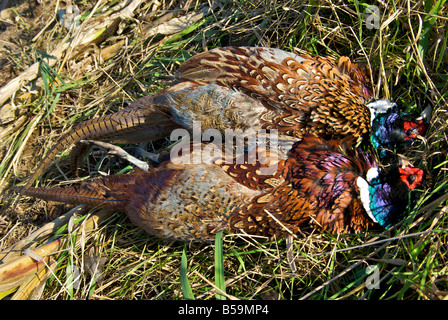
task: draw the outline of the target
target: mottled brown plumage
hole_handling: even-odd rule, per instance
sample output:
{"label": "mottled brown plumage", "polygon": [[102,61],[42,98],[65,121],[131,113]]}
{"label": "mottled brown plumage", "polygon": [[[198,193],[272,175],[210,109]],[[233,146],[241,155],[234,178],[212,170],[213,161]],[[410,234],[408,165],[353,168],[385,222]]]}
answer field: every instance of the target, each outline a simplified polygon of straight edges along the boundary
{"label": "mottled brown plumage", "polygon": [[201,83],[213,83],[231,89],[236,89],[262,103],[265,108],[257,117],[262,128],[277,129],[282,133],[300,138],[309,131],[324,137],[353,135],[359,141],[369,133],[370,111],[366,106],[373,98],[368,77],[368,72],[345,57],[336,59],[299,55],[273,48],[227,47],[214,49],[197,55],[191,58],[179,68],[176,77],[182,81],[197,81]]}
{"label": "mottled brown plumage", "polygon": [[[236,158],[230,163],[225,161],[225,154],[211,163],[191,164],[181,163],[174,158],[147,172],[139,170],[131,174],[102,177],[70,187],[46,189],[42,188],[27,188],[22,192],[26,195],[73,204],[86,204],[90,206],[104,206],[125,212],[132,222],[154,236],[185,241],[211,241],[217,232],[224,229],[235,231],[242,230],[250,234],[269,236],[298,232],[309,227],[334,233],[359,232],[373,224],[373,219],[388,226],[400,218],[406,204],[411,180],[413,188],[421,182],[422,170],[403,168],[395,176],[381,171],[371,157],[359,149],[352,151],[349,147],[336,140],[326,141],[313,135],[306,135],[303,140],[293,144],[287,159],[273,159],[269,162],[239,163]],[[272,166],[276,167],[268,174],[260,175],[260,170]],[[393,187],[395,191],[384,194],[381,190],[383,186],[388,190]],[[191,152],[201,152],[201,148],[190,148]],[[376,206],[376,198],[380,206]],[[393,181],[387,181],[391,176]]]}
{"label": "mottled brown plumage", "polygon": [[[184,128],[192,132],[194,124],[200,124],[202,130],[213,128],[223,132],[227,129],[239,129],[243,130],[278,129],[281,134],[300,138],[309,131],[325,138],[353,135],[358,143],[369,134],[371,112],[366,105],[372,98],[367,72],[346,57],[334,59],[301,55],[270,48],[236,47],[218,48],[196,55],[185,62],[179,69],[176,75],[177,83],[167,89],[137,100],[121,111],[80,123],[62,137],[50,151],[29,179],[26,186],[30,187],[35,180],[48,166],[59,152],[81,140],[107,140],[113,142],[136,142],[167,137],[175,128]],[[76,157],[73,163],[76,167]]]}

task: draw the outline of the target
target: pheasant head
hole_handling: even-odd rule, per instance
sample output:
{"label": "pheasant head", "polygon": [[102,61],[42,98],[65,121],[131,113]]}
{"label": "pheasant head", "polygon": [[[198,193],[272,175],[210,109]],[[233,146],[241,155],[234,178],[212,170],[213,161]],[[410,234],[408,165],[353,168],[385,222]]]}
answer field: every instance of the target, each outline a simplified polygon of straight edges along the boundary
{"label": "pheasant head", "polygon": [[409,192],[419,186],[423,181],[423,172],[421,169],[408,166],[401,168],[394,167],[386,171],[381,171],[377,168],[373,167],[369,169],[365,177],[358,177],[356,181],[360,196],[361,201],[366,212],[372,221],[387,229],[402,219],[404,210],[408,204]]}
{"label": "pheasant head", "polygon": [[377,100],[366,105],[371,109],[372,114],[370,139],[372,144],[375,148],[380,150],[380,155],[385,156],[385,149],[394,150],[403,146],[410,144],[425,134],[427,129],[431,112],[431,108],[429,107],[424,110],[420,116],[414,116],[408,113],[402,112],[395,103],[392,103],[387,100]]}

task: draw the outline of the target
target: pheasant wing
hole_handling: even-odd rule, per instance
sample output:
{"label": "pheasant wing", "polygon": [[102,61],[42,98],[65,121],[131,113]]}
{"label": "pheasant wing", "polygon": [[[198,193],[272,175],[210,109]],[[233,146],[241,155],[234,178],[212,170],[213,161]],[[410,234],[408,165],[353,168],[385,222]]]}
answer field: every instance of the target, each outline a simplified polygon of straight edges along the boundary
{"label": "pheasant wing", "polygon": [[226,47],[211,50],[194,56],[185,62],[178,70],[176,77],[181,81],[198,81],[204,83],[212,83],[238,90],[263,103],[266,109],[259,117],[264,128],[270,129],[275,128],[286,134],[300,137],[306,132],[312,131],[320,135],[330,135],[334,131],[343,131],[344,135],[355,127],[356,137],[367,133],[370,114],[365,105],[372,97],[369,80],[368,71],[353,63],[346,57],[342,57],[336,60],[329,58],[313,57],[309,55],[299,55],[273,48],[251,47]]}

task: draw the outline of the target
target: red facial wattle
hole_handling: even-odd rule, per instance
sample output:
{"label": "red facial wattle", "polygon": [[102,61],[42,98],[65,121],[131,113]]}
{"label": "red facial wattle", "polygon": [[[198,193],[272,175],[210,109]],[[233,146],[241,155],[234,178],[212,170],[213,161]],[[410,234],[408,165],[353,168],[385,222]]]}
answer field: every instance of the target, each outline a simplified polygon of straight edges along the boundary
{"label": "red facial wattle", "polygon": [[415,189],[417,187],[422,183],[423,179],[424,171],[418,168],[408,167],[404,167],[406,168],[399,168],[400,178],[409,188],[411,190]]}
{"label": "red facial wattle", "polygon": [[425,134],[426,130],[426,126],[423,120],[421,120],[417,122],[407,121],[404,122],[404,131],[406,134],[406,136],[404,140],[415,139],[420,135],[421,136]]}

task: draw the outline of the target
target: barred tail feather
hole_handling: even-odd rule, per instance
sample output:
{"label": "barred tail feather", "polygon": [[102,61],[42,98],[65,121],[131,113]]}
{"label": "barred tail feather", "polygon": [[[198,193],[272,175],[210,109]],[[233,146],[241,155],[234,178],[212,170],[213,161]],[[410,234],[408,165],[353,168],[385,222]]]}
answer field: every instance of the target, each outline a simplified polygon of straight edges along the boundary
{"label": "barred tail feather", "polygon": [[120,188],[115,181],[111,181],[109,188],[109,180],[115,180],[108,177],[94,180],[90,182],[85,182],[78,185],[62,187],[46,188],[25,188],[20,191],[21,194],[49,201],[53,201],[76,205],[80,204],[84,204],[91,207],[98,206],[120,210],[125,205],[125,200],[117,198],[116,193]]}
{"label": "barred tail feather", "polygon": [[[77,143],[81,140],[95,140],[104,139],[116,142],[138,142],[151,140],[165,136],[167,132],[173,128],[177,127],[162,110],[162,106],[156,104],[153,99],[157,97],[149,96],[136,101],[125,109],[116,113],[84,121],[75,126],[68,132],[60,138],[57,144],[53,147],[42,161],[37,169],[31,176],[26,183],[25,188],[29,188],[51,163],[58,153],[70,146]],[[75,158],[74,163],[77,163]]]}

